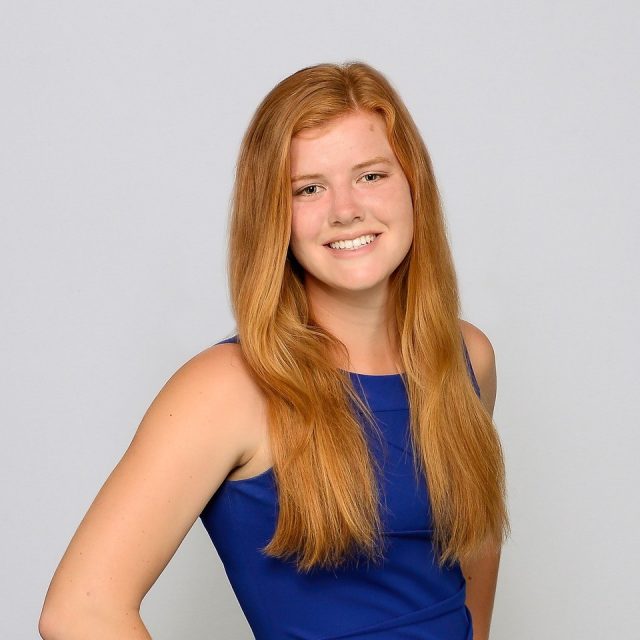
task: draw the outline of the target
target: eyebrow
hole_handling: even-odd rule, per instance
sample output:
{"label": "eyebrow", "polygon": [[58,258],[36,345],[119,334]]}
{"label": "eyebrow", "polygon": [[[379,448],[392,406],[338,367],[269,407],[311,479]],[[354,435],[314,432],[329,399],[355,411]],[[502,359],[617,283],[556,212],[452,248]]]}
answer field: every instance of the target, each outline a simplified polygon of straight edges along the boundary
{"label": "eyebrow", "polygon": [[[383,156],[378,156],[353,166],[351,171],[355,171],[377,164],[383,164],[390,165],[392,164],[391,160]],[[317,174],[304,174],[291,177],[291,183],[305,180],[313,180],[325,177],[321,174],[315,173]]]}

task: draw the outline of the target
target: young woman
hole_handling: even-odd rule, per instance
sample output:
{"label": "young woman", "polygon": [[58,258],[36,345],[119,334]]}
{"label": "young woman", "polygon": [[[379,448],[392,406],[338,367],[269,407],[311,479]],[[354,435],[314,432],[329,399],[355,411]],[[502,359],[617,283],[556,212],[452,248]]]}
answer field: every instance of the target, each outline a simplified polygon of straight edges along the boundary
{"label": "young woman", "polygon": [[489,340],[479,329],[459,318],[458,288],[431,162],[415,124],[393,88],[381,74],[362,62],[342,65],[323,64],[301,70],[279,83],[260,104],[244,137],[238,161],[230,228],[229,277],[237,333],[193,357],[172,376],[148,409],[126,453],[107,480],[75,534],[52,580],[39,625],[45,639],[150,638],[139,615],[139,605],[197,518],[203,519],[257,640],[488,639],[501,546],[508,532],[503,459],[492,416],[496,392],[495,358]]}

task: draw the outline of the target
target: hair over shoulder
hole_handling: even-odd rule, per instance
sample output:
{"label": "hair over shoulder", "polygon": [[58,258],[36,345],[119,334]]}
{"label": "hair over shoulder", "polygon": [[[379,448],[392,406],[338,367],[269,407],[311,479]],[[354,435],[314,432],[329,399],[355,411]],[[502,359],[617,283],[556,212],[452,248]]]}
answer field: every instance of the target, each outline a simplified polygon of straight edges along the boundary
{"label": "hair over shoulder", "polygon": [[236,170],[229,229],[229,279],[231,302],[242,352],[268,402],[269,434],[280,509],[276,531],[264,552],[274,557],[295,558],[300,572],[316,567],[335,568],[359,553],[375,561],[382,553],[378,490],[375,479],[377,468],[353,410],[355,405],[373,427],[373,417],[353,389],[348,374],[333,365],[335,353],[348,357],[346,346],[313,320],[305,292],[301,268],[289,250],[292,203],[289,156],[291,138],[304,129],[323,125],[356,109],[378,113],[384,118],[389,142],[409,182],[414,212],[414,238],[409,253],[390,278],[389,310],[395,318],[410,407],[410,420],[415,469],[427,479],[434,527],[434,544],[440,563],[470,559],[487,544],[500,545],[508,533],[503,454],[493,421],[477,396],[467,373],[459,324],[460,306],[458,286],[439,195],[429,154],[413,119],[392,85],[380,72],[363,62],[320,64],[299,70],[277,84],[259,105],[242,140]]}

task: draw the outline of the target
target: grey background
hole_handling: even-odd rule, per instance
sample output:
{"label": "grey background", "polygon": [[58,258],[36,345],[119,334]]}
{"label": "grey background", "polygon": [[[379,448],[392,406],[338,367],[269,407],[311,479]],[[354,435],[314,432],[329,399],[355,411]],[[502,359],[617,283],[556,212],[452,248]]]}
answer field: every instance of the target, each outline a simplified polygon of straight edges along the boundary
{"label": "grey background", "polygon": [[[637,70],[640,10],[634,2],[350,2],[233,2],[26,2],[3,2],[0,26],[1,103],[0,142],[2,421],[2,541],[0,638],[33,638],[45,592],[57,563],[95,494],[128,445],[143,414],[162,385],[183,362],[233,330],[225,279],[225,229],[233,171],[240,138],[258,102],[277,81],[299,68],[322,61],[364,60],[384,71],[401,93],[426,137],[443,194],[464,303],[464,316],[489,335],[497,355],[498,393],[495,416],[506,453],[513,534],[503,553],[491,637],[499,640],[637,638],[638,525],[638,316],[639,86]],[[142,616],[154,638],[248,638],[252,637],[209,538],[199,520],[142,604]]]}

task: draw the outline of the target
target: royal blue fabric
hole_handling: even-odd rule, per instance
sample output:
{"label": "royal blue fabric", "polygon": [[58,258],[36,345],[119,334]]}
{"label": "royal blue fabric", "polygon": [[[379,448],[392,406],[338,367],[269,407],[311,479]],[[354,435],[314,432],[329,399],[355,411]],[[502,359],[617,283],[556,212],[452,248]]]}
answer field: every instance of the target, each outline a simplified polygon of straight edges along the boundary
{"label": "royal blue fabric", "polygon": [[[368,564],[362,559],[338,570],[314,570],[307,574],[297,572],[294,562],[268,557],[259,550],[269,542],[275,531],[278,509],[275,479],[271,468],[252,478],[224,481],[203,510],[200,517],[222,561],[231,585],[257,640],[470,640],[472,636],[471,615],[465,604],[465,580],[458,564],[439,569],[435,560],[432,544],[432,526],[426,482],[415,475],[409,437],[409,409],[403,374],[369,375],[350,373],[355,388],[367,401],[384,436],[383,447],[376,437],[368,438],[373,453],[382,463],[382,517],[386,550],[382,564]],[[477,395],[479,388],[464,345],[468,371]],[[237,342],[237,335],[220,342]]]}

